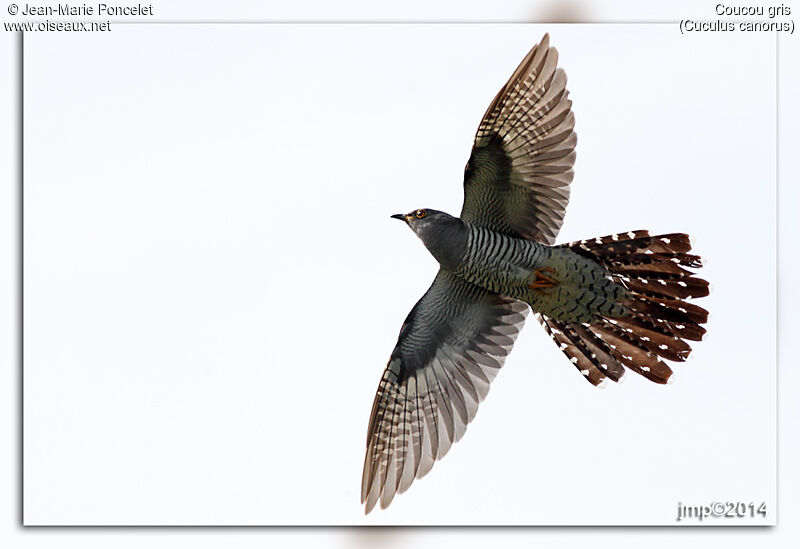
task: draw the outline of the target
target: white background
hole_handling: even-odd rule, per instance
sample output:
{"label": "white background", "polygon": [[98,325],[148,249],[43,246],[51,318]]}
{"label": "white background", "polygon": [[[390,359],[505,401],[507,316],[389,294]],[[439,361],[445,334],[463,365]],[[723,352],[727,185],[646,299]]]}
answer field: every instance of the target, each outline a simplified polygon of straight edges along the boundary
{"label": "white background", "polygon": [[[712,311],[709,341],[698,345],[694,362],[677,367],[676,384],[662,388],[638,378],[604,392],[588,385],[534,322],[530,322],[469,433],[434,471],[386,510],[365,518],[358,501],[365,429],[376,385],[403,318],[431,281],[437,265],[410,232],[388,215],[422,206],[459,211],[463,168],[478,119],[495,93],[546,27],[501,25],[335,25],[122,26],[98,49],[95,36],[36,34],[25,42],[25,521],[31,524],[674,524],[679,503],[702,506],[720,499],[775,506],[775,214],[775,43],[769,35],[681,36],[669,25],[563,26],[549,29],[569,76],[580,141],[573,194],[561,240],[570,240],[638,228],[690,232],[711,264],[703,273],[717,289],[703,304]],[[761,517],[743,523],[775,522]]]}
{"label": "white background", "polygon": [[[797,435],[797,400],[791,397],[797,370],[789,353],[793,334],[798,330],[796,315],[790,316],[787,311],[796,310],[798,295],[789,275],[797,267],[792,244],[798,236],[793,204],[798,204],[797,188],[787,182],[797,179],[797,159],[789,153],[797,148],[797,106],[792,100],[799,92],[797,42],[794,37],[780,36],[778,57],[780,112],[778,165],[779,299],[778,313],[779,327],[778,351],[780,360],[779,411],[779,462],[780,468],[779,527],[771,529],[716,529],[703,531],[594,529],[500,530],[358,530],[317,530],[183,531],[146,530],[19,530],[18,491],[18,392],[16,306],[16,276],[11,268],[2,275],[9,291],[3,295],[7,314],[2,323],[10,337],[4,340],[8,378],[3,439],[9,441],[9,451],[2,455],[4,475],[2,509],[6,520],[2,538],[16,547],[82,546],[139,546],[142,541],[158,546],[172,546],[177,542],[188,541],[199,547],[213,547],[223,543],[241,546],[262,546],[265,541],[278,541],[287,547],[338,541],[341,547],[367,543],[393,547],[409,543],[425,546],[454,540],[464,547],[498,543],[507,546],[529,546],[534,539],[552,546],[584,546],[588,541],[597,546],[632,547],[674,545],[676,535],[688,546],[720,542],[732,547],[750,547],[756,543],[770,547],[785,547],[798,533],[790,518],[797,513],[798,499],[791,487],[797,485],[796,469],[790,465],[798,460]],[[633,3],[622,0],[571,3],[568,9],[534,9],[522,1],[511,0],[491,5],[466,2],[365,6],[356,1],[337,5],[335,12],[312,2],[254,7],[247,2],[231,2],[222,13],[220,6],[192,3],[190,12],[180,1],[158,6],[163,19],[233,18],[292,19],[302,18],[360,20],[396,18],[408,20],[526,20],[544,17],[560,19],[576,17],[583,20],[658,20],[674,22],[686,16],[712,18],[713,4],[678,2],[664,5]],[[16,63],[16,35],[4,32],[2,66],[5,72],[13,75],[2,88],[7,108],[2,112],[7,131],[2,134],[4,178],[3,204],[8,214],[2,247],[10,265],[17,264],[16,229],[18,221],[16,175]],[[488,413],[489,400],[477,419]],[[576,78],[573,70],[568,67],[572,84]],[[581,148],[587,133],[581,128]],[[617,396],[631,385],[625,385],[615,392]],[[436,470],[446,470],[450,465],[439,464]],[[579,158],[584,159],[587,152],[582,149]],[[501,386],[498,380],[492,394]],[[470,434],[459,445],[466,444]]]}

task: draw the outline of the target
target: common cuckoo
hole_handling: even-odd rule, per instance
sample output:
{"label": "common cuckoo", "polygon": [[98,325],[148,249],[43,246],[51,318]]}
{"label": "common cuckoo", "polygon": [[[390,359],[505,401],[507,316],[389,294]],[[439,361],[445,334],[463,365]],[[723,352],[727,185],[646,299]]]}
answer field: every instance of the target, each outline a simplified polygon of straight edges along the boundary
{"label": "common cuckoo", "polygon": [[440,264],[435,280],[407,317],[376,392],[369,425],[360,499],[368,514],[379,501],[383,509],[416,478],[423,477],[464,433],[523,326],[528,307],[577,370],[593,385],[619,380],[627,368],[657,383],[667,383],[673,371],[662,359],[683,362],[692,350],[686,340],[701,341],[708,312],[685,300],[709,295],[708,283],[688,269],[702,266],[686,234],[649,235],[648,231],[631,231],[559,245],[553,245],[563,220],[573,174],[576,137],[564,70],[556,67],[558,56],[547,35],[533,47],[493,100],[480,123],[464,174],[464,204],[459,218],[429,208],[391,216],[406,222]]}

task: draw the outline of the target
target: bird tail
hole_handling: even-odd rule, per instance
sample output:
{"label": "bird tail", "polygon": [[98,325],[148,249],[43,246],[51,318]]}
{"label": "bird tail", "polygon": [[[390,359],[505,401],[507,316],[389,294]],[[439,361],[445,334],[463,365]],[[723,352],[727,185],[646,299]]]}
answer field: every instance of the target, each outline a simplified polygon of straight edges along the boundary
{"label": "bird tail", "polygon": [[651,236],[648,231],[633,231],[626,233],[579,241],[561,245],[604,266],[614,281],[627,288],[629,297],[622,303],[630,313],[622,317],[601,317],[589,324],[558,321],[537,313],[540,323],[583,375],[595,386],[607,380],[618,381],[627,368],[657,383],[667,383],[673,371],[662,359],[681,362],[688,358],[691,348],[686,341],[700,341],[707,330],[701,325],[708,321],[708,311],[685,300],[709,295],[709,282],[695,276],[688,268],[702,267],[701,257],[688,253],[691,249],[690,237],[685,234],[668,234]]}

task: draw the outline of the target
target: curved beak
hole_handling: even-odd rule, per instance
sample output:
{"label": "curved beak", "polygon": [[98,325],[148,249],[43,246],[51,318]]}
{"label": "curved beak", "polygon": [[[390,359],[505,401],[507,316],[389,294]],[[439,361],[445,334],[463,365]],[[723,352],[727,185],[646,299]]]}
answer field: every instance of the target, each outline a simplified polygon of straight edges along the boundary
{"label": "curved beak", "polygon": [[402,220],[407,222],[406,215],[404,214],[395,214],[391,216],[391,218],[396,219]]}

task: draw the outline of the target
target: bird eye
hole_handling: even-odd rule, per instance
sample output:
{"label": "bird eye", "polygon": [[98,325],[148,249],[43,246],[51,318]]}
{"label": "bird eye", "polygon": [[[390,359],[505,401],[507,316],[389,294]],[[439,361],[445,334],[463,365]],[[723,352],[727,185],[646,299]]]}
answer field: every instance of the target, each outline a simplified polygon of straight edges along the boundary
{"label": "bird eye", "polygon": [[415,212],[415,216],[417,219],[421,219],[425,217],[427,215],[427,211],[423,209],[420,209]]}

